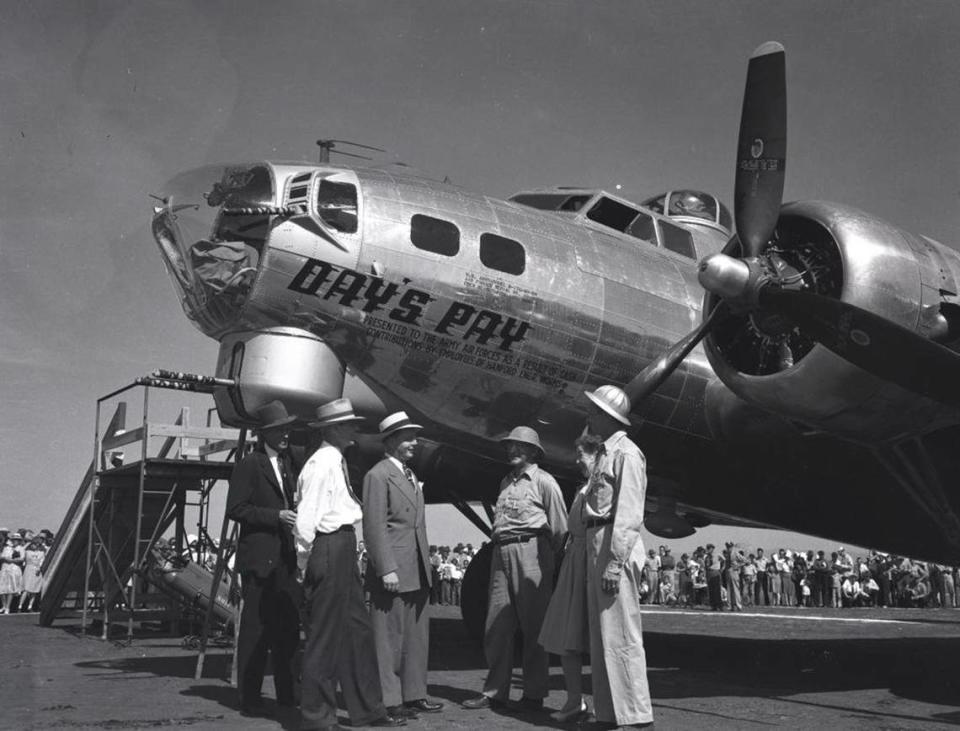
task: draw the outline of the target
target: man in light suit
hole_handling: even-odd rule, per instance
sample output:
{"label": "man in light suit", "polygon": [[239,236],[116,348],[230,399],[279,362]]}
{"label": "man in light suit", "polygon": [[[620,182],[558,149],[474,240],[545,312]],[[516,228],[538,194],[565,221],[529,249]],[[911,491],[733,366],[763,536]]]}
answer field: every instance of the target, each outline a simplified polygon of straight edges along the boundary
{"label": "man in light suit", "polygon": [[429,614],[427,610],[432,575],[425,523],[424,500],[420,484],[408,465],[417,445],[417,434],[422,427],[413,423],[403,411],[386,416],[378,427],[384,445],[385,457],[366,474],[363,485],[363,531],[368,554],[366,584],[371,600],[371,616],[384,701],[389,716],[413,718],[420,712],[439,712],[444,705],[427,699],[426,685],[429,636]]}
{"label": "man in light suit", "polygon": [[297,417],[289,416],[282,402],[274,400],[258,410],[260,446],[236,465],[230,479],[226,510],[228,517],[240,525],[240,533],[235,564],[240,573],[243,599],[237,650],[239,700],[242,716],[271,716],[260,697],[268,651],[272,654],[276,701],[279,706],[294,707],[296,702],[294,658],[299,642],[299,607],[301,592],[296,580],[296,551],[292,530],[296,517],[294,498],[296,471],[288,453],[290,427]]}

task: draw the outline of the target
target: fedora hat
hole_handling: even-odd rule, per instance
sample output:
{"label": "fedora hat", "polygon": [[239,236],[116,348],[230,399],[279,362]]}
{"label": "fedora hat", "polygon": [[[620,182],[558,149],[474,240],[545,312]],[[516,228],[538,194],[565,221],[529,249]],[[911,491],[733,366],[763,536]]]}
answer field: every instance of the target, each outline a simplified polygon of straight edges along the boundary
{"label": "fedora hat", "polygon": [[379,436],[385,438],[398,431],[406,429],[411,429],[422,430],[422,426],[413,422],[404,410],[389,415],[382,420],[378,426]]}
{"label": "fedora hat", "polygon": [[351,401],[347,398],[340,398],[329,402],[317,408],[315,413],[318,420],[308,423],[311,428],[320,428],[339,424],[356,423],[364,420],[363,417],[355,415]]}
{"label": "fedora hat", "polygon": [[538,433],[532,428],[525,426],[517,426],[509,434],[499,440],[502,443],[511,441],[531,445],[537,449],[541,458],[544,456],[544,450],[540,442]]}
{"label": "fedora hat", "polygon": [[585,391],[584,393],[590,401],[607,414],[622,424],[629,426],[631,422],[627,419],[631,408],[630,400],[622,389],[612,385],[602,385],[592,392]]}
{"label": "fedora hat", "polygon": [[258,429],[262,431],[287,425],[296,421],[298,417],[289,415],[285,406],[280,400],[274,400],[262,406],[256,410],[255,415],[257,419],[260,423]]}

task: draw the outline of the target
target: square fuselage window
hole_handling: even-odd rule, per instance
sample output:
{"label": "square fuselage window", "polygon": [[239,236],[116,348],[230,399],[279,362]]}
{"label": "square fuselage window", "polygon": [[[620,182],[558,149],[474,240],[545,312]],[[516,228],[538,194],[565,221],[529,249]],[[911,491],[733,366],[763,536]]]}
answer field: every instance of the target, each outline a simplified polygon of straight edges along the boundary
{"label": "square fuselage window", "polygon": [[525,250],[519,242],[493,234],[485,233],[480,236],[480,258],[482,263],[489,268],[514,275],[522,274],[525,269]]}
{"label": "square fuselage window", "polygon": [[415,247],[427,251],[447,256],[455,256],[459,251],[460,232],[457,226],[450,222],[415,213],[411,219],[411,241]]}

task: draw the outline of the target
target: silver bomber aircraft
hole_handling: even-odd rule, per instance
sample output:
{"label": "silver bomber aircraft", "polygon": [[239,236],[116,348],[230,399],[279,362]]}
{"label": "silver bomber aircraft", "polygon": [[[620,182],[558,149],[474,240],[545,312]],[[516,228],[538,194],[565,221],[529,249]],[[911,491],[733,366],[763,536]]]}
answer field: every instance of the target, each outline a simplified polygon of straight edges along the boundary
{"label": "silver bomber aircraft", "polygon": [[[577,479],[571,463],[571,444],[583,428],[587,391],[607,382],[623,386],[633,402],[634,437],[647,454],[650,482],[646,527],[664,537],[682,536],[710,523],[778,527],[951,563],[960,563],[960,494],[951,482],[960,471],[960,300],[960,256],[954,250],[847,206],[817,201],[781,204],[786,153],[786,103],[783,47],[771,42],[756,49],[748,69],[735,177],[734,236],[729,212],[714,196],[695,190],[674,190],[638,205],[598,189],[561,188],[527,191],[502,201],[422,177],[402,168],[263,162],[196,169],[173,180],[153,218],[153,232],[188,318],[221,345],[215,374],[233,383],[214,393],[222,421],[247,426],[256,407],[277,398],[307,420],[319,404],[345,394],[371,420],[401,407],[425,426],[417,468],[430,502],[452,502],[483,529],[487,523],[467,504],[480,502],[489,514],[504,469],[498,439],[519,423],[535,427],[544,441],[547,467],[572,491]],[[364,442],[354,461],[372,457],[373,445]]]}

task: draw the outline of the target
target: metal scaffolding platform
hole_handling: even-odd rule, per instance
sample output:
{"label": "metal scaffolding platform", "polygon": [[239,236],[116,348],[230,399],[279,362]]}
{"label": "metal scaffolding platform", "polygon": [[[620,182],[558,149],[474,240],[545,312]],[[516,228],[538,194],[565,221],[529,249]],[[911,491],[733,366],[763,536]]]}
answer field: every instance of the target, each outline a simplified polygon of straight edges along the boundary
{"label": "metal scaffolding platform", "polygon": [[[103,637],[108,636],[110,622],[127,621],[127,637],[132,640],[135,621],[157,618],[157,610],[146,601],[159,595],[145,593],[146,585],[142,580],[158,539],[173,527],[177,556],[191,549],[185,544],[187,507],[197,509],[196,532],[202,539],[196,553],[213,550],[218,564],[221,557],[207,531],[211,492],[217,483],[228,480],[233,467],[233,458],[245,435],[239,430],[220,427],[208,396],[213,386],[193,376],[187,389],[182,380],[153,377],[144,378],[97,400],[94,457],[45,560],[40,624],[51,625],[59,616],[80,614],[84,630],[97,614],[103,621]],[[179,390],[178,399],[182,403],[185,389],[196,393],[189,397],[200,404],[202,426],[191,423],[191,408],[180,406],[175,419],[163,419],[158,413],[169,407],[170,389]],[[127,430],[127,411],[138,406],[142,417]],[[101,420],[115,403],[111,418],[104,427]],[[142,390],[142,400],[131,400],[137,390]],[[204,555],[195,555],[195,561],[201,562]]]}

